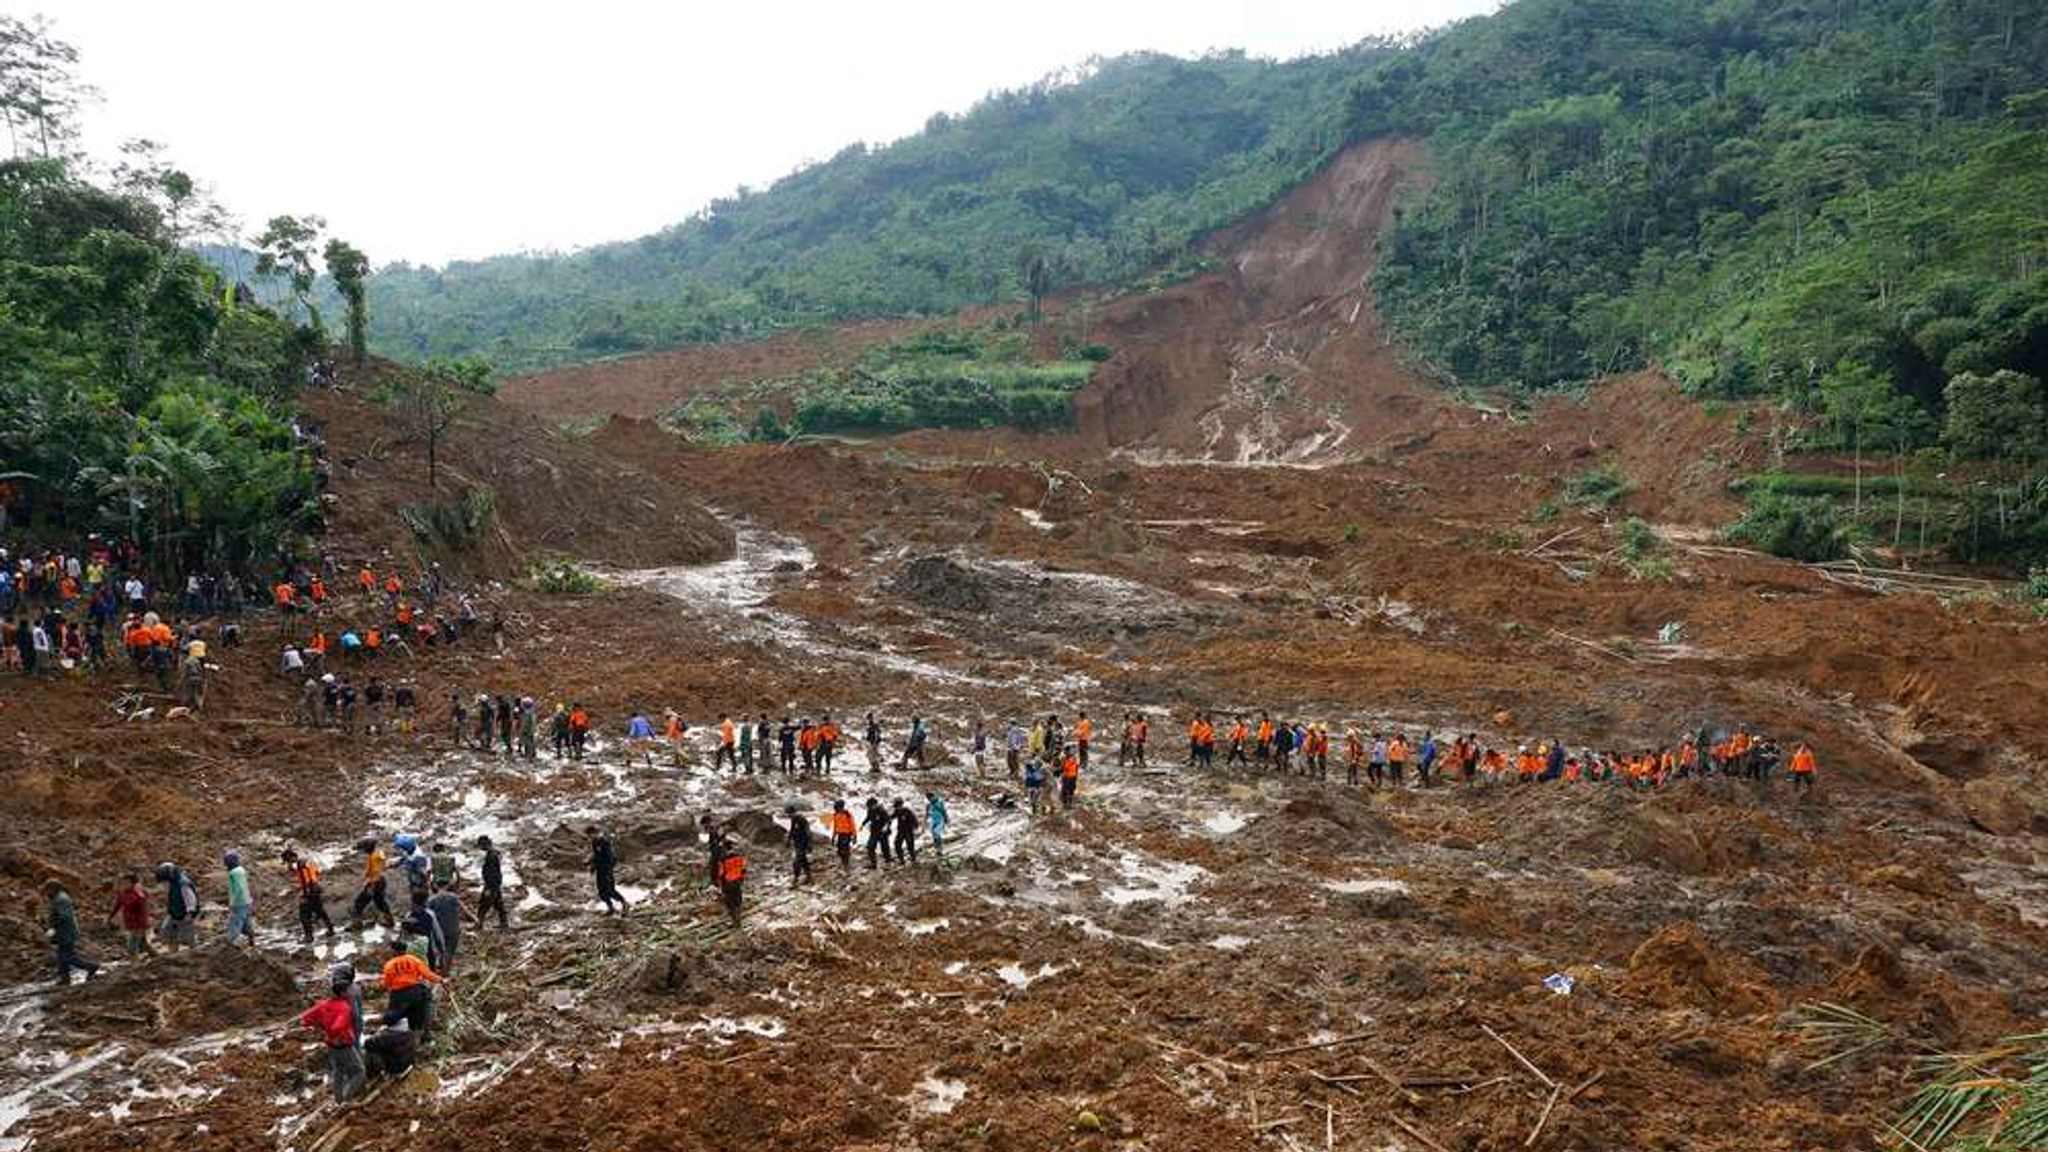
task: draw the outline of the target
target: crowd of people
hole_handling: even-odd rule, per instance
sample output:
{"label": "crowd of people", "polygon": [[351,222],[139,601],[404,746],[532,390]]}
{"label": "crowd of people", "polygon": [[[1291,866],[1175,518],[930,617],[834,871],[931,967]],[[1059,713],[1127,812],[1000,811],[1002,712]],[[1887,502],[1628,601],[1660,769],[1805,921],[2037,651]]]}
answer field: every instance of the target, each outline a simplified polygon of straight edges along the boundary
{"label": "crowd of people", "polygon": [[[1714,774],[1766,782],[1785,766],[1795,786],[1811,787],[1817,758],[1805,743],[1786,753],[1767,735],[1697,729],[1664,746],[1629,751],[1572,749],[1551,738],[1498,747],[1465,735],[1196,712],[1188,720],[1184,768],[1333,780],[1333,757],[1347,786],[1391,789],[1503,783],[1624,786],[1649,790]],[[338,1101],[354,1098],[371,1076],[404,1074],[434,1026],[435,987],[453,978],[466,927],[509,929],[504,856],[487,836],[476,840],[472,875],[447,842],[402,834],[359,840],[345,930],[387,932],[389,955],[369,977],[342,962],[328,971],[327,994],[301,1018],[327,1045],[331,1085]],[[445,588],[435,565],[407,577],[363,562],[336,595],[336,565],[326,559],[290,566],[270,591],[283,641],[277,673],[299,685],[295,721],[348,733],[420,733],[420,692],[410,676],[385,674],[388,651],[504,641],[501,615]],[[178,673],[188,707],[202,708],[209,647],[201,617],[240,609],[232,578],[187,580],[180,624],[165,621],[130,549],[95,542],[79,555],[56,552],[0,560],[0,620],[7,620],[8,665],[28,674],[104,662],[105,631],[112,625],[137,672]],[[882,720],[869,711],[850,734],[831,716],[721,716],[706,734],[669,709],[657,721],[635,708],[616,727],[622,758],[687,765],[708,740],[711,771],[824,778],[842,766],[846,744],[858,740],[868,773],[928,768],[940,759],[928,720],[912,716],[893,755],[886,755]],[[965,760],[975,782],[1000,772],[1009,784],[988,794],[993,807],[1040,814],[1071,807],[1103,739],[1115,739],[1117,766],[1156,772],[1151,718],[1132,710],[1103,733],[1088,713],[971,722]],[[944,852],[952,821],[944,795],[929,786],[922,801],[834,798],[818,829],[796,803],[783,809],[791,883],[810,884],[815,838],[828,840],[844,874],[904,866]],[[599,722],[580,700],[544,706],[531,695],[456,690],[448,695],[445,736],[452,746],[508,758],[582,760],[599,747]],[[122,877],[107,908],[107,921],[136,958],[195,946],[205,900],[190,871],[169,861]],[[302,943],[338,933],[322,867],[310,854],[286,848],[279,858]],[[705,881],[735,926],[740,924],[749,862],[732,830],[705,816]],[[54,879],[44,885],[59,982],[100,969],[79,947],[79,915],[70,892]],[[221,856],[225,939],[254,946],[257,940],[256,893],[241,853]],[[603,913],[625,914],[631,905],[618,884],[619,852],[609,833],[589,826],[587,866]],[[219,624],[219,644],[240,644],[240,623]],[[366,988],[375,985],[386,999],[382,1011],[365,1011]]]}
{"label": "crowd of people", "polygon": [[[1788,757],[1775,738],[1743,728],[1718,732],[1705,727],[1680,733],[1671,743],[1626,750],[1582,748],[1574,751],[1555,738],[1520,742],[1512,752],[1483,742],[1474,734],[1441,737],[1429,730],[1415,738],[1398,730],[1364,729],[1350,723],[1343,727],[1340,755],[1347,785],[1429,787],[1452,779],[1467,786],[1491,783],[1600,783],[1652,789],[1688,779],[1721,776],[1768,782],[1784,767],[1795,789],[1812,787],[1819,763],[1811,746],[1798,742]],[[1196,713],[1189,723],[1187,766],[1213,768],[1221,744],[1224,768],[1235,765],[1324,780],[1331,779],[1332,727],[1322,722],[1277,721],[1264,712],[1254,720],[1238,715],[1221,728],[1211,713]],[[1137,720],[1136,761],[1143,764],[1143,720]],[[1126,727],[1125,751],[1131,754],[1133,729]]]}

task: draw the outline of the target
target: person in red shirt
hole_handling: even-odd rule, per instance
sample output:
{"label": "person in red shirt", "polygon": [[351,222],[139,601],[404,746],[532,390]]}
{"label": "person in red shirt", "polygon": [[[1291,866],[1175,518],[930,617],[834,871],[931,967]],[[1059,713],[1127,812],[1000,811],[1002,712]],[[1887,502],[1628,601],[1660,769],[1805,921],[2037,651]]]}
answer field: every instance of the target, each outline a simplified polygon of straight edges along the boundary
{"label": "person in red shirt", "polygon": [[336,980],[331,987],[329,996],[319,1001],[300,1016],[299,1023],[319,1033],[327,1049],[330,1084],[337,1104],[347,1104],[363,1086],[365,1073],[359,1048],[352,982]]}
{"label": "person in red shirt", "polygon": [[110,925],[118,924],[130,955],[156,955],[156,951],[149,942],[149,932],[152,923],[147,893],[143,887],[139,872],[129,872],[125,878],[125,883],[116,894],[108,919]]}

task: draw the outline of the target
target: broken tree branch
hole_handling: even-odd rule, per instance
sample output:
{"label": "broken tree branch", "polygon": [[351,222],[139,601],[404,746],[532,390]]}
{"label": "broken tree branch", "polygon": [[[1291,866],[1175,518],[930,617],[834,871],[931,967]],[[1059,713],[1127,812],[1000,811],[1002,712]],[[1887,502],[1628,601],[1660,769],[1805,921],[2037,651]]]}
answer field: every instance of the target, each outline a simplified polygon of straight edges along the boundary
{"label": "broken tree branch", "polygon": [[1373,1033],[1366,1032],[1348,1035],[1322,1041],[1292,1045],[1269,1050],[1259,1055],[1261,1060],[1289,1054],[1338,1046],[1369,1038]]}
{"label": "broken tree branch", "polygon": [[1553,1087],[1542,1112],[1530,1134],[1524,1143],[1524,1147],[1532,1147],[1540,1136],[1558,1101],[1562,1091],[1562,1087]]}
{"label": "broken tree branch", "polygon": [[1587,648],[1616,659],[1631,663],[1639,663],[1636,658],[1614,649],[1552,628],[1547,630],[1550,635]]}
{"label": "broken tree branch", "polygon": [[1385,1118],[1433,1152],[1449,1152],[1443,1146],[1407,1120],[1393,1113],[1386,1113]]}
{"label": "broken tree branch", "polygon": [[1557,1088],[1556,1082],[1528,1059],[1508,1041],[1489,1026],[1482,1024],[1481,1028],[1487,1035],[1505,1048],[1520,1064],[1534,1075],[1547,1087]]}

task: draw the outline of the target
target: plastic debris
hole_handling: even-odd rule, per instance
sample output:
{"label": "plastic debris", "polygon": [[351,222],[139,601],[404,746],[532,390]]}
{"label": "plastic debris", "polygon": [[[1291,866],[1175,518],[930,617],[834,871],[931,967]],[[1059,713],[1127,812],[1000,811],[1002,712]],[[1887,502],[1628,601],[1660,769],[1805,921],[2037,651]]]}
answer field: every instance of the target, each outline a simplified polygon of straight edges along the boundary
{"label": "plastic debris", "polygon": [[1575,979],[1566,973],[1552,973],[1543,980],[1543,984],[1557,995],[1570,995],[1575,987]]}

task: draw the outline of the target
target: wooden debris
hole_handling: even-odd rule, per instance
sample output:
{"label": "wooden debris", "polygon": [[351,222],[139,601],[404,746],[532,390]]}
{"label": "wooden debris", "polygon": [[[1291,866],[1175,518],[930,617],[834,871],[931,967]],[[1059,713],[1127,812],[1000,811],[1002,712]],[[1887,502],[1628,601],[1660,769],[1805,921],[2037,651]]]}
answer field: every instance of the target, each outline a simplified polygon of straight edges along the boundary
{"label": "wooden debris", "polygon": [[1547,630],[1550,635],[1584,647],[1615,659],[1630,663],[1640,663],[1636,658],[1620,651],[1552,628]]}
{"label": "wooden debris", "polygon": [[1353,1034],[1322,1041],[1292,1045],[1269,1050],[1259,1055],[1261,1060],[1299,1052],[1329,1048],[1369,1038],[1375,1033],[1366,1032]]}
{"label": "wooden debris", "polygon": [[1503,1037],[1489,1026],[1482,1024],[1481,1028],[1487,1035],[1505,1048],[1520,1064],[1534,1075],[1546,1086],[1555,1089],[1557,1085],[1555,1081],[1530,1061],[1525,1056]]}
{"label": "wooden debris", "polygon": [[1572,1090],[1564,1099],[1564,1103],[1569,1103],[1577,1098],[1601,1080],[1605,1074],[1605,1070],[1601,1069],[1595,1072],[1593,1076]]}
{"label": "wooden debris", "polygon": [[1449,1152],[1444,1147],[1413,1124],[1400,1116],[1392,1113],[1386,1113],[1385,1118],[1398,1127],[1405,1133],[1418,1141],[1433,1152]]}
{"label": "wooden debris", "polygon": [[1562,1090],[1561,1085],[1553,1088],[1540,1115],[1538,1120],[1524,1144],[1526,1148],[1535,1144],[1559,1100]]}
{"label": "wooden debris", "polygon": [[783,1047],[782,1043],[769,1041],[741,1053],[721,1059],[717,1063],[722,1066],[729,1065],[754,1056]]}

